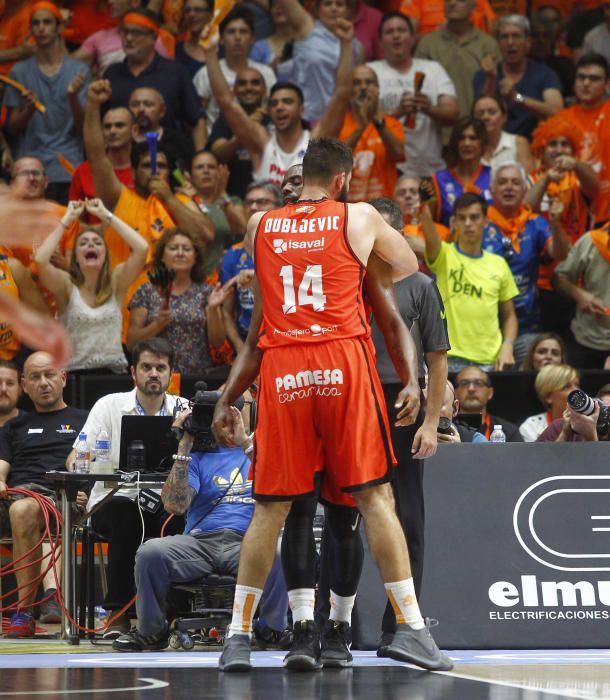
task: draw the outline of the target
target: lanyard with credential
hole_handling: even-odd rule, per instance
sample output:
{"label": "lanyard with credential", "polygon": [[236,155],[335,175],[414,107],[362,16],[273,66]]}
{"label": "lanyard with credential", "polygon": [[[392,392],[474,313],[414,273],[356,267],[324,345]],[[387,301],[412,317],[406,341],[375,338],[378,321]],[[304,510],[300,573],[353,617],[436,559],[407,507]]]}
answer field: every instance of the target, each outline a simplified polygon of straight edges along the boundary
{"label": "lanyard with credential", "polygon": [[[138,415],[143,416],[147,415],[145,411],[136,396],[136,400],[135,407]],[[168,415],[165,403],[165,399],[159,411],[156,415],[159,416],[164,416]]]}

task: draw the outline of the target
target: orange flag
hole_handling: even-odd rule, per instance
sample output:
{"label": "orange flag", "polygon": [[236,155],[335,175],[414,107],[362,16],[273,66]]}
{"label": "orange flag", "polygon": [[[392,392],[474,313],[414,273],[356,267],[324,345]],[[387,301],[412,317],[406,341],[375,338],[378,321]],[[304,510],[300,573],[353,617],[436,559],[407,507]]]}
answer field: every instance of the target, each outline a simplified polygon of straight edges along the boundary
{"label": "orange flag", "polygon": [[233,8],[236,4],[236,0],[217,0],[214,4],[214,13],[211,21],[207,28],[206,36],[200,39],[200,45],[204,48],[208,47],[212,39],[216,37],[218,33],[218,29],[220,24]]}

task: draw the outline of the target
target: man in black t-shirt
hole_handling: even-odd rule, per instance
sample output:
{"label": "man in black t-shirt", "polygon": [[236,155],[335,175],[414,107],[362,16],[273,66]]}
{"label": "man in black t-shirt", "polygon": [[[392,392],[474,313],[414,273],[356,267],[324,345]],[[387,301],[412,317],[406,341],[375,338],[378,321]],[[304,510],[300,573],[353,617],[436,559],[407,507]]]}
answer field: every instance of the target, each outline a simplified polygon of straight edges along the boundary
{"label": "man in black t-shirt", "polygon": [[[8,633],[8,637],[33,637],[36,625],[29,608],[36,598],[36,588],[28,584],[40,575],[41,547],[36,547],[42,535],[44,524],[41,508],[33,497],[8,497],[7,488],[21,488],[38,492],[53,499],[54,492],[44,473],[51,470],[64,470],[67,456],[86,419],[87,412],[67,406],[63,399],[63,390],[66,384],[66,371],[57,368],[51,355],[43,351],[34,353],[27,358],[23,371],[23,389],[33,402],[35,410],[12,419],[5,424],[0,440],[0,523],[10,524],[13,542],[13,556],[15,560],[29,552],[21,561],[16,576],[19,591],[20,609],[12,615]],[[83,508],[88,497],[80,492],[76,502]]]}

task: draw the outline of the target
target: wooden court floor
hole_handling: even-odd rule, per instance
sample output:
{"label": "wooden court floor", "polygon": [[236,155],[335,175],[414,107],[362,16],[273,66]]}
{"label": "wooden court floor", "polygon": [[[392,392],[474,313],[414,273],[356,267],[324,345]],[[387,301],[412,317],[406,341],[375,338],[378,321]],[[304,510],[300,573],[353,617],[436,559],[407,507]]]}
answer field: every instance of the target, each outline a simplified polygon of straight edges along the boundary
{"label": "wooden court floor", "polygon": [[343,700],[372,700],[376,698],[395,700],[557,700],[562,697],[589,700],[610,700],[610,650],[448,651],[455,663],[454,671],[446,673],[429,673],[386,659],[378,659],[373,652],[354,652],[354,668],[346,670],[328,670],[306,673],[288,673],[281,666],[282,652],[253,652],[254,671],[246,674],[224,674],[217,671],[218,651],[162,652],[135,654],[116,654],[108,647],[83,643],[75,647],[56,641],[27,642],[2,640],[0,644],[0,698],[43,697],[53,700],[61,698],[98,698],[110,692],[109,700],[187,700],[220,698],[250,700],[284,698],[290,700],[339,698]]}

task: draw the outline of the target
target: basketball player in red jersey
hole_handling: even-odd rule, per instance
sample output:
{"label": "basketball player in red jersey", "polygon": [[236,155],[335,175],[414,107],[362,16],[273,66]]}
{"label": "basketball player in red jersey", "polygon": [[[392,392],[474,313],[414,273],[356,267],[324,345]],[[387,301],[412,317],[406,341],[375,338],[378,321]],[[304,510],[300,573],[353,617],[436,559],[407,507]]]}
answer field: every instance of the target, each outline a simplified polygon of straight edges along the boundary
{"label": "basketball player in red jersey", "polygon": [[[417,271],[417,261],[406,241],[369,204],[340,204],[348,189],[353,163],[350,148],[333,138],[311,141],[303,161],[304,187],[299,201],[281,209],[252,216],[247,231],[255,256],[255,307],[248,337],[236,360],[214,415],[214,429],[219,443],[233,445],[229,404],[254,380],[260,370],[259,413],[253,457],[255,511],[242,545],[232,620],[220,663],[221,670],[238,671],[250,669],[250,637],[253,616],[274,557],[277,538],[293,499],[309,496],[314,491],[316,474],[323,471],[322,498],[331,503],[341,503],[346,492],[353,496],[363,517],[368,540],[400,624],[387,655],[431,669],[449,669],[452,663],[439,651],[423,621],[414,592],[405,540],[395,509],[390,484],[393,457],[381,386],[367,341],[369,330],[362,299],[363,279],[368,258],[372,251],[392,265],[396,279]],[[286,666],[306,669],[320,667],[306,663]]]}

